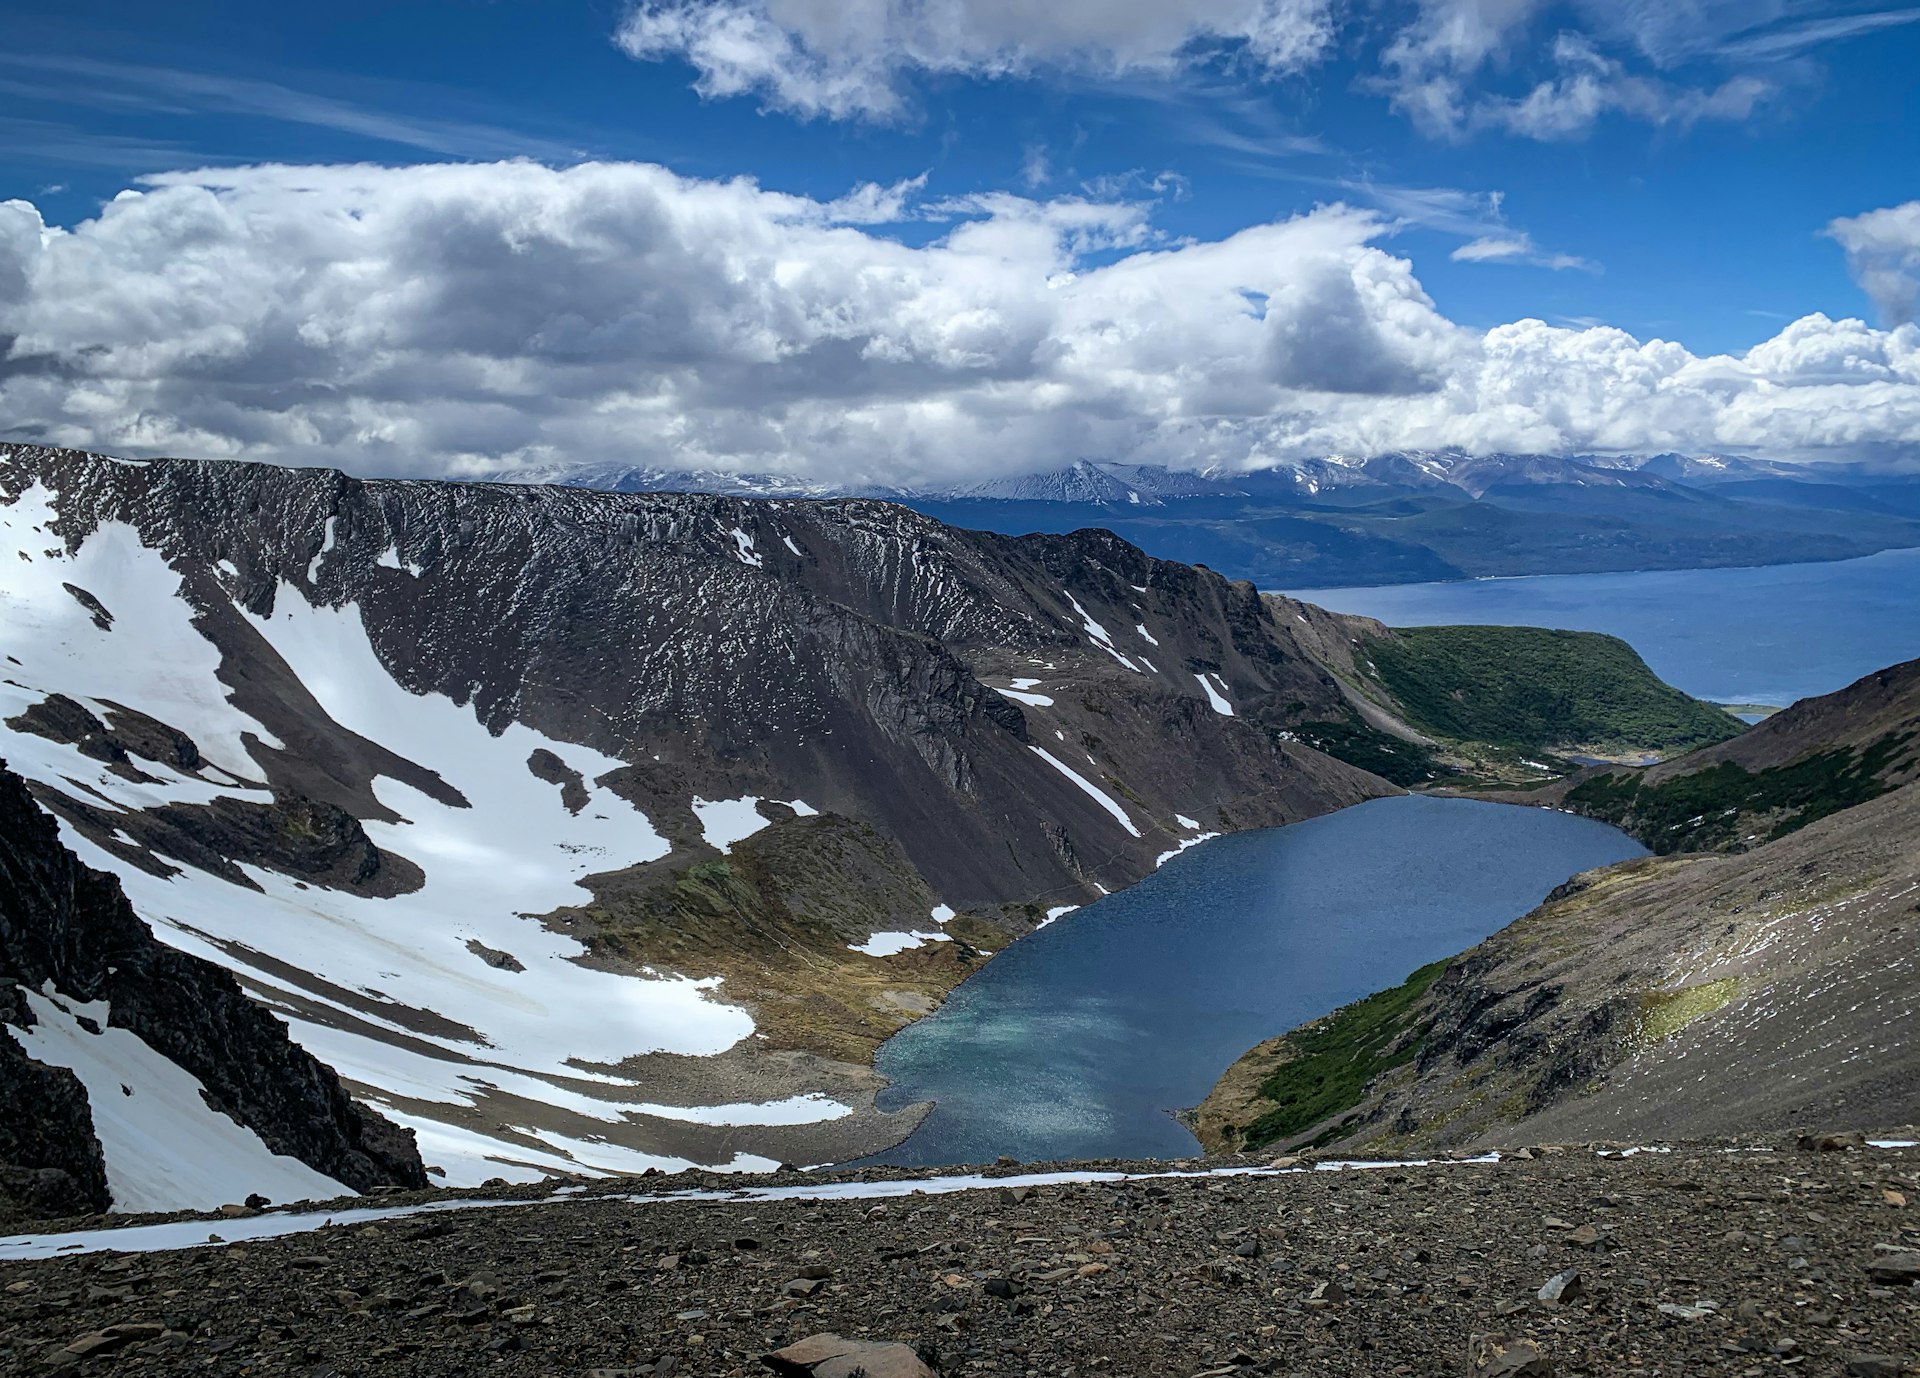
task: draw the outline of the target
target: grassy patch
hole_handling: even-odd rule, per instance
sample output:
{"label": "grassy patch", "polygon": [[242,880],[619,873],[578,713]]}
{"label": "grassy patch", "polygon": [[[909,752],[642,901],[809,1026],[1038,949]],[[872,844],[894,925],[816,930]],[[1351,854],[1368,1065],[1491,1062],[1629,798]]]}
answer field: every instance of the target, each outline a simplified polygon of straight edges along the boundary
{"label": "grassy patch", "polygon": [[1711,744],[1737,735],[1745,725],[1718,708],[1692,698],[1658,679],[1627,642],[1601,634],[1521,627],[1452,626],[1403,629],[1363,642],[1359,658],[1417,728],[1437,736],[1536,752],[1588,747],[1605,750],[1666,752]]}
{"label": "grassy patch", "polygon": [[1739,849],[1757,821],[1763,821],[1765,841],[1784,836],[1817,820],[1884,794],[1916,733],[1909,731],[1884,736],[1863,748],[1846,747],[1811,753],[1783,766],[1752,772],[1731,761],[1648,785],[1641,772],[1602,774],[1571,789],[1565,798],[1570,805],[1631,832],[1656,853]]}
{"label": "grassy patch", "polygon": [[1642,1011],[1639,1029],[1640,1038],[1647,1043],[1656,1043],[1671,1036],[1692,1022],[1731,1003],[1740,994],[1741,982],[1736,978],[1726,978],[1671,991],[1646,992],[1641,999]]}
{"label": "grassy patch", "polygon": [[[1447,964],[1443,960],[1419,969],[1399,986],[1364,998],[1286,1036],[1294,1056],[1259,1084],[1259,1101],[1270,1106],[1242,1131],[1242,1146],[1249,1151],[1297,1134],[1359,1104],[1369,1082],[1415,1057],[1422,1032],[1411,1028],[1410,1013]],[[1321,1137],[1326,1140],[1341,1136],[1338,1126]]]}

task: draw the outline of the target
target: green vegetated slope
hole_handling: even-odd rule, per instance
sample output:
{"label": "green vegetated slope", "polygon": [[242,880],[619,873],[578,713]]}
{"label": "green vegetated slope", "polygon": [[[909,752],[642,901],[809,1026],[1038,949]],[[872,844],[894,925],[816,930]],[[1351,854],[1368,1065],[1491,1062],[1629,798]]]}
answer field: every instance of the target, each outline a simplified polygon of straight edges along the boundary
{"label": "green vegetated slope", "polygon": [[[1253,1111],[1249,1122],[1236,1126],[1228,1117],[1196,1127],[1210,1147],[1228,1147],[1250,1152],[1323,1125],[1313,1143],[1331,1142],[1351,1131],[1352,1125],[1336,1117],[1360,1103],[1370,1083],[1382,1074],[1411,1060],[1419,1050],[1419,1022],[1412,1013],[1446,965],[1444,961],[1424,966],[1397,987],[1369,996],[1261,1047],[1254,1072],[1258,1079],[1250,1098],[1237,1099],[1237,1109]],[[1233,1114],[1227,1105],[1210,1103],[1194,1113],[1202,1120]]]}
{"label": "green vegetated slope", "polygon": [[1631,832],[1659,855],[1693,851],[1740,850],[1785,836],[1820,819],[1888,792],[1902,767],[1911,761],[1917,734],[1911,729],[1890,734],[1862,747],[1849,746],[1811,753],[1786,765],[1751,771],[1731,760],[1652,784],[1642,772],[1600,774],[1575,786],[1565,795],[1566,804]]}
{"label": "green vegetated slope", "polygon": [[1525,627],[1447,626],[1401,629],[1362,641],[1360,660],[1414,726],[1434,736],[1527,750],[1569,750],[1583,747],[1611,751],[1664,752],[1698,747],[1732,738],[1744,729],[1739,720],[1662,682],[1627,642],[1602,634]]}
{"label": "green vegetated slope", "polygon": [[1879,797],[1920,775],[1920,660],[1880,670],[1836,693],[1798,702],[1736,740],[1640,770],[1610,769],[1572,784],[1559,803],[1628,830],[1656,853],[1743,850],[1786,836],[1818,820]]}

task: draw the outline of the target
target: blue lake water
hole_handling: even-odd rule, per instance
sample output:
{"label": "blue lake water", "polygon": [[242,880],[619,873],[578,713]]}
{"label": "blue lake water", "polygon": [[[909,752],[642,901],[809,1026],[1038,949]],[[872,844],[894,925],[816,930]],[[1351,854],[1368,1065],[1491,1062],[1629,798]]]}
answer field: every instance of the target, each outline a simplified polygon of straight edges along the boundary
{"label": "blue lake water", "polygon": [[1786,705],[1798,698],[1831,692],[1876,669],[1920,655],[1920,550],[1901,550],[1840,562],[1745,568],[1542,576],[1394,586],[1287,590],[1291,595],[1337,611],[1367,615],[1398,626],[1462,624],[1533,625],[1610,633],[1629,641],[1661,678],[1698,697],[1719,701]]}
{"label": "blue lake water", "polygon": [[1200,1101],[1223,1070],[1251,1045],[1355,999],[1398,983],[1418,967],[1470,947],[1536,905],[1552,888],[1581,870],[1646,854],[1637,842],[1604,824],[1557,812],[1460,800],[1396,796],[1289,827],[1227,836],[1189,850],[1137,885],[1080,910],[1003,950],[957,990],[942,1009],[898,1034],[880,1049],[876,1065],[891,1080],[884,1109],[932,1099],[936,1107],[911,1138],[873,1161],[911,1165],[983,1162],[1005,1153],[1030,1161],[1073,1158],[1179,1156],[1195,1152],[1195,1140],[1168,1112]]}

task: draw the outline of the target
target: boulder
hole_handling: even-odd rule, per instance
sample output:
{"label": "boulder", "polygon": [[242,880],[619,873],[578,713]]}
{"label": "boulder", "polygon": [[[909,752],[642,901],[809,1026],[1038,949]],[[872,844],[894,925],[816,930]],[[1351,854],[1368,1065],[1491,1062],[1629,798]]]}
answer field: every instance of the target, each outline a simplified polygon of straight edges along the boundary
{"label": "boulder", "polygon": [[903,1343],[859,1341],[825,1333],[808,1337],[782,1349],[762,1356],[763,1365],[786,1378],[855,1378],[856,1373],[868,1378],[939,1378],[913,1348]]}

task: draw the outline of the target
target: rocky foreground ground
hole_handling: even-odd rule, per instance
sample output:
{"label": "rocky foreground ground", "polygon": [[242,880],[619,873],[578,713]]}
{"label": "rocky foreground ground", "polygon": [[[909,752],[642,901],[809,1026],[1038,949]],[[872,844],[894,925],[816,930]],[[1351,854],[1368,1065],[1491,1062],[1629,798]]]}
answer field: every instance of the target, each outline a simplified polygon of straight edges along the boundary
{"label": "rocky foreground ground", "polygon": [[[105,1253],[0,1265],[0,1372],[274,1375],[730,1375],[768,1372],[763,1355],[819,1334],[904,1344],[938,1375],[1306,1375],[1829,1374],[1884,1378],[1920,1372],[1920,1149],[1805,1149],[1778,1143],[1762,1147],[1697,1146],[1623,1156],[1582,1148],[1530,1150],[1508,1160],[985,1189],[883,1200],[637,1201],[614,1194],[687,1188],[684,1179],[602,1186],[543,1204],[419,1215],[242,1244],[143,1254]],[[873,1360],[867,1378],[922,1371],[905,1349]],[[858,1369],[829,1359],[815,1378],[844,1378]]]}

